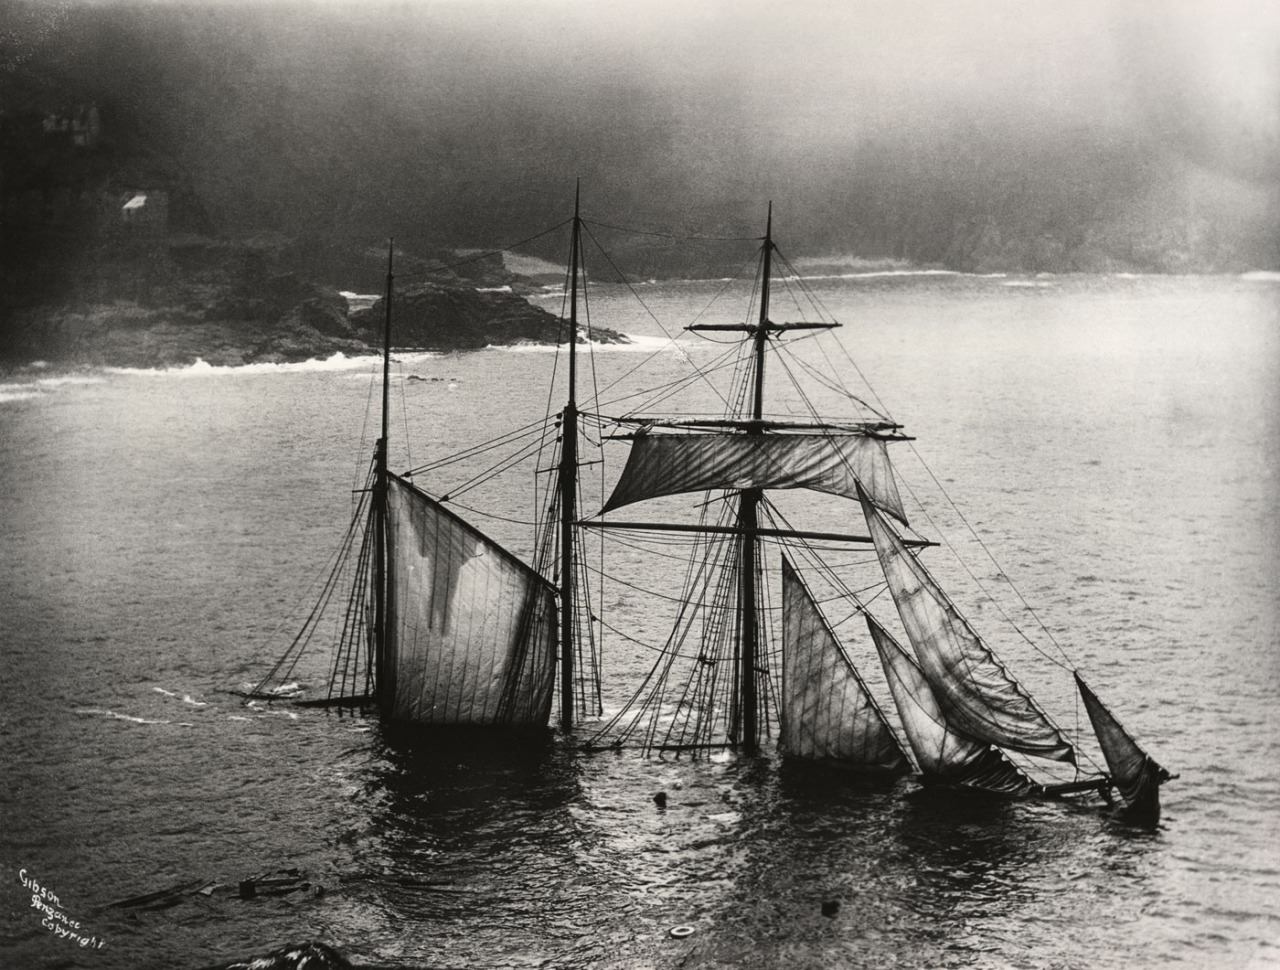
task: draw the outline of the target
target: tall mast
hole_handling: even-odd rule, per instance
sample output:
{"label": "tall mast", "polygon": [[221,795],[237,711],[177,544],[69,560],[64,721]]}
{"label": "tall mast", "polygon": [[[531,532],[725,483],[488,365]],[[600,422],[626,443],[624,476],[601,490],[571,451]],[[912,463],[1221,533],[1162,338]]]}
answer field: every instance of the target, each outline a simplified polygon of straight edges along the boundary
{"label": "tall mast", "polygon": [[392,238],[388,244],[383,345],[383,356],[381,432],[375,451],[375,471],[373,517],[375,546],[374,553],[374,627],[373,631],[377,697],[381,708],[388,711],[392,699],[386,651],[387,607],[386,598],[386,535],[388,488],[387,476],[388,460],[389,382],[393,286],[393,264],[394,242]]}
{"label": "tall mast", "polygon": [[[757,753],[759,745],[758,671],[760,634],[756,582],[759,537],[767,533],[777,534],[775,530],[760,530],[758,522],[758,508],[764,494],[760,488],[748,488],[739,493],[738,525],[734,531],[740,536],[739,623],[734,675],[735,679],[734,708],[731,714],[731,737],[739,737],[742,750],[748,754]],[[770,202],[763,246],[761,268],[762,282],[759,314],[756,322],[731,324],[692,324],[684,329],[691,331],[737,331],[749,334],[753,342],[754,367],[751,417],[739,425],[749,437],[765,434],[764,400],[765,348],[771,334],[797,330],[833,329],[839,324],[818,322],[775,323],[769,319],[772,254],[772,206]]]}
{"label": "tall mast", "polygon": [[[745,489],[740,493],[739,526],[741,530],[740,579],[739,697],[742,735],[742,749],[748,756],[758,751],[758,689],[757,676],[759,636],[757,604],[756,577],[758,542],[758,507],[762,497],[761,489]],[[759,318],[752,334],[755,361],[752,415],[747,435],[762,435],[764,390],[765,346],[768,337],[772,239],[772,205],[770,201],[768,212],[762,259],[762,277]]]}
{"label": "tall mast", "polygon": [[580,186],[575,186],[575,204],[571,236],[571,274],[570,289],[568,398],[562,413],[561,431],[562,441],[559,480],[561,517],[560,528],[560,594],[561,728],[566,732],[572,729],[574,716],[574,550],[574,523],[576,515],[577,467],[576,341],[578,333],[577,312],[581,225],[579,204]]}

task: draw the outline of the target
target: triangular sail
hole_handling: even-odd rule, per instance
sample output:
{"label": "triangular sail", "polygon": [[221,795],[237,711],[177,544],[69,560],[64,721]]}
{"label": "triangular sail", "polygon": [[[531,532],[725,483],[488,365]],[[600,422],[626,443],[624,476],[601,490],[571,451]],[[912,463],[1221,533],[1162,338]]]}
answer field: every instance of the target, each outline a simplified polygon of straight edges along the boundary
{"label": "triangular sail", "polygon": [[860,479],[872,503],[905,524],[906,520],[884,439],[860,434],[789,434],[747,435],[726,433],[672,434],[641,433],[634,438],[624,471],[603,510],[607,512],[638,501],[660,496],[717,489],[806,488],[856,499]]}
{"label": "triangular sail", "polygon": [[877,508],[862,494],[865,517],[884,573],[907,634],[947,721],[970,737],[1025,754],[1074,763],[1074,749],[1050,719],[963,618],[917,557],[911,553]]}
{"label": "triangular sail", "polygon": [[966,736],[949,724],[919,665],[869,613],[866,618],[907,737],[924,776],[987,791],[1012,795],[1024,795],[1039,790],[1038,786],[997,749],[986,743]]}
{"label": "triangular sail", "polygon": [[910,770],[909,761],[853,664],[848,659],[800,576],[784,555],[782,559],[783,669],[783,721],[782,748],[787,755],[808,759],[836,759],[869,771],[899,774]]}
{"label": "triangular sail", "polygon": [[389,715],[395,720],[434,725],[546,726],[551,708],[556,656],[554,591],[538,573],[403,479],[388,476],[387,521],[388,590],[385,676],[391,678]]}
{"label": "triangular sail", "polygon": [[1153,807],[1158,816],[1158,786],[1170,777],[1169,772],[1152,759],[1138,744],[1076,672],[1075,680],[1116,788],[1127,806]]}

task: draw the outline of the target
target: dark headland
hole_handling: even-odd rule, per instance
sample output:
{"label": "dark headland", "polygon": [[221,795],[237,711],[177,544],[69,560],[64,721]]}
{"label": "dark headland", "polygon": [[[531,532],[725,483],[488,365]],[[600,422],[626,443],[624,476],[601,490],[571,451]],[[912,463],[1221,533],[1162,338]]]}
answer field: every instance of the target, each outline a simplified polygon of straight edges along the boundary
{"label": "dark headland", "polygon": [[[115,227],[94,257],[80,261],[75,274],[59,291],[6,310],[5,328],[0,333],[0,361],[14,366],[37,360],[67,366],[173,367],[202,362],[224,366],[323,359],[339,353],[351,356],[381,352],[386,307],[381,296],[356,299],[293,268],[282,240],[229,241],[189,236],[139,236]],[[515,289],[532,290],[530,282],[503,271],[501,256],[491,256],[472,264],[472,280],[444,270],[414,272],[424,261],[409,259],[410,271],[396,285],[393,303],[393,347],[450,352],[524,343],[552,344],[565,341],[565,325],[558,317],[524,299]],[[600,328],[589,335],[597,342],[626,342],[624,335]],[[356,268],[364,261],[355,253],[351,261]]]}

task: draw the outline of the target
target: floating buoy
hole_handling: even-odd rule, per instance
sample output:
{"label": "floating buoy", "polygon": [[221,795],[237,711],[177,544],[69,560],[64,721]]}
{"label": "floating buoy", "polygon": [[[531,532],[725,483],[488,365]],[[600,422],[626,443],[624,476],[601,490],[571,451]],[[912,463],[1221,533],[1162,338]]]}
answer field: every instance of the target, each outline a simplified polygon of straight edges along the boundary
{"label": "floating buoy", "polygon": [[693,926],[685,924],[676,926],[669,931],[669,935],[674,938],[681,939],[691,936],[695,931]]}
{"label": "floating buoy", "polygon": [[840,903],[835,900],[829,900],[822,903],[821,909],[822,915],[829,917],[833,917],[838,911],[840,907]]}
{"label": "floating buoy", "polygon": [[668,796],[665,791],[660,791],[653,795],[653,801],[658,808],[666,808]]}

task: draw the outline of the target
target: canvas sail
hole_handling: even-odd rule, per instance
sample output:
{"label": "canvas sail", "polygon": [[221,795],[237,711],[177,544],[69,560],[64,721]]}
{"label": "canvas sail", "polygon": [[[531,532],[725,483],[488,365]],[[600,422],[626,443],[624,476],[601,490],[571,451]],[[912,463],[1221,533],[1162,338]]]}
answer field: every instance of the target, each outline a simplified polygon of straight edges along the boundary
{"label": "canvas sail", "polygon": [[801,578],[784,555],[782,562],[783,586],[783,718],[782,749],[787,755],[807,759],[836,759],[869,771],[898,774],[910,771],[910,765],[896,738],[852,663],[848,659]]}
{"label": "canvas sail", "polygon": [[406,481],[391,475],[388,480],[387,535],[388,588],[386,646],[392,720],[432,725],[546,726],[553,697],[556,646],[554,590],[536,572]]}
{"label": "canvas sail", "polygon": [[970,737],[1011,750],[1040,757],[1074,763],[1074,749],[1050,719],[963,618],[917,557],[910,552],[876,507],[870,501],[862,501],[865,517],[884,573],[907,634],[947,721]]}
{"label": "canvas sail", "polygon": [[1098,698],[1077,672],[1075,680],[1116,788],[1127,806],[1148,804],[1154,801],[1158,807],[1158,786],[1170,777],[1169,772],[1152,759],[1134,740],[1110,711]]}
{"label": "canvas sail", "polygon": [[926,776],[977,789],[1011,795],[1026,795],[1040,788],[996,748],[985,742],[966,736],[948,722],[920,666],[875,619],[868,614],[867,622],[882,663],[907,738],[922,772]]}
{"label": "canvas sail", "polygon": [[856,499],[857,481],[861,481],[872,503],[905,524],[906,520],[884,440],[864,435],[798,434],[767,435],[719,434],[647,434],[636,435],[624,470],[603,511],[607,512],[632,503],[660,496],[717,489],[782,488],[806,488]]}

